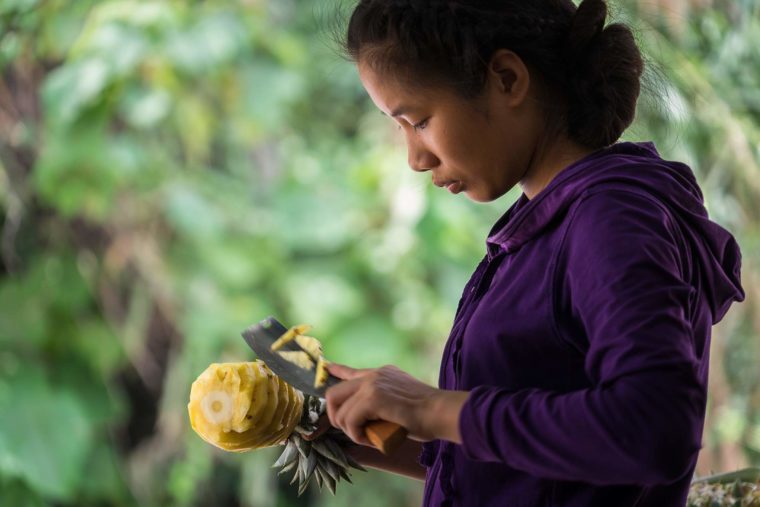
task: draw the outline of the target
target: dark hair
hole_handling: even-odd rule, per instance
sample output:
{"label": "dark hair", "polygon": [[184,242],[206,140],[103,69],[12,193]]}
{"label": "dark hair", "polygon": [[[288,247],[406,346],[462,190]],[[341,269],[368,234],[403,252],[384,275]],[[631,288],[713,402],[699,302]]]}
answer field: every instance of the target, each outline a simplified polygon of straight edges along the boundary
{"label": "dark hair", "polygon": [[374,68],[423,85],[449,84],[465,98],[477,97],[483,89],[488,64],[494,52],[502,48],[515,52],[531,71],[537,72],[546,88],[563,105],[557,110],[549,112],[569,138],[587,147],[596,148],[613,144],[634,119],[644,62],[629,27],[617,23],[606,26],[607,8],[604,0],[585,0],[577,7],[568,0],[361,0],[352,13],[342,45],[348,57],[356,62],[361,60]]}

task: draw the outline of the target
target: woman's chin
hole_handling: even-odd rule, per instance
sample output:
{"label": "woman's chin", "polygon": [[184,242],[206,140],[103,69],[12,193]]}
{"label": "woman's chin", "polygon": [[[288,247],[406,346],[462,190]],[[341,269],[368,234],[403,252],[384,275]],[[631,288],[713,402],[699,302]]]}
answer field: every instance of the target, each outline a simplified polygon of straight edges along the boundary
{"label": "woman's chin", "polygon": [[475,202],[484,203],[492,202],[500,197],[507,192],[487,191],[486,192],[478,191],[481,189],[472,189],[468,187],[468,188],[463,189],[462,193],[463,193],[471,200]]}
{"label": "woman's chin", "polygon": [[488,202],[493,199],[489,199],[487,195],[483,195],[478,188],[471,188],[470,186],[466,186],[461,192],[468,197],[471,201],[478,202]]}

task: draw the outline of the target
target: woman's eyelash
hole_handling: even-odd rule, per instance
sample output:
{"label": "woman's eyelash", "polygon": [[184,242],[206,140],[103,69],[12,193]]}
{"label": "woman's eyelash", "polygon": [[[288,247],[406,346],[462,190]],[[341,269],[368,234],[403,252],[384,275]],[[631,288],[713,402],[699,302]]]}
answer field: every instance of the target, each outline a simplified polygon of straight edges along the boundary
{"label": "woman's eyelash", "polygon": [[[416,124],[413,124],[412,127],[415,131],[422,130],[426,127],[429,121],[429,118],[426,119]],[[397,130],[401,130],[402,126],[401,125],[397,125]]]}
{"label": "woman's eyelash", "polygon": [[413,129],[418,130],[422,130],[427,126],[429,119],[430,118],[428,118],[424,120],[414,125],[413,124]]}

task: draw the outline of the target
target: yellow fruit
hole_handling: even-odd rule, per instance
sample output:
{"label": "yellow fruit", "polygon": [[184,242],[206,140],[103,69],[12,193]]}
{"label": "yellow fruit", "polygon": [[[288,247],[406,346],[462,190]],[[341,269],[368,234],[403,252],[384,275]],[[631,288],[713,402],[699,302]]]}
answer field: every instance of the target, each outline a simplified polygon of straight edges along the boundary
{"label": "yellow fruit", "polygon": [[313,361],[317,361],[322,355],[322,351],[321,344],[316,338],[310,336],[302,335],[296,335],[295,340],[299,347],[303,350],[310,356]]}
{"label": "yellow fruit", "polygon": [[[349,467],[366,470],[343,449],[351,443],[347,436],[333,427],[313,441],[304,436],[317,430],[320,419],[326,412],[326,400],[317,396],[305,395],[278,377],[261,361],[211,364],[192,384],[188,412],[192,427],[201,438],[213,445],[227,451],[242,452],[285,443],[283,452],[274,465],[282,473],[294,470],[295,474],[291,483],[298,481],[298,496],[304,492],[313,477],[320,489],[325,484],[334,495],[336,484],[342,479],[350,480]],[[285,350],[277,352],[285,359],[309,370],[315,370],[315,386],[323,386],[329,377],[326,367],[330,363],[323,357],[320,341],[303,334],[312,326],[300,325],[288,329],[272,346],[273,351],[294,340],[302,350]]]}
{"label": "yellow fruit", "polygon": [[275,351],[280,349],[284,345],[292,340],[297,336],[302,334],[312,328],[307,324],[300,324],[290,328],[271,345],[271,350]]}
{"label": "yellow fruit", "polygon": [[280,444],[291,434],[301,418],[304,400],[303,394],[280,379],[261,361],[234,363],[213,363],[192,384],[188,409],[191,425],[201,438],[224,450],[240,452]]}
{"label": "yellow fruit", "polygon": [[327,369],[327,365],[330,364],[323,356],[319,356],[318,360],[316,368],[317,368],[315,376],[314,387],[319,388],[323,386],[326,382],[329,376],[329,373]]}
{"label": "yellow fruit", "polygon": [[314,368],[314,362],[309,355],[309,354],[303,351],[281,351],[277,353],[282,357],[282,358],[291,363],[303,369],[310,370]]}
{"label": "yellow fruit", "polygon": [[[290,328],[271,345],[271,350],[276,351],[289,342],[295,340],[298,345],[306,355],[310,357],[313,361],[317,361],[322,355],[321,343],[316,338],[302,334],[312,328],[307,324],[300,324]],[[290,352],[280,352],[284,357],[288,355],[294,355]]]}

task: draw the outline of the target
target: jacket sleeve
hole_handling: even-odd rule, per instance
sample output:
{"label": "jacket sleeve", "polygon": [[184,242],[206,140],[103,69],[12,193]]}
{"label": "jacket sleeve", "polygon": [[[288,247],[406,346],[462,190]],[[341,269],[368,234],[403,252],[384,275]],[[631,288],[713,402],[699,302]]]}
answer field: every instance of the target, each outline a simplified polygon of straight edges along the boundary
{"label": "jacket sleeve", "polygon": [[580,481],[600,485],[623,484],[653,485],[674,482],[688,473],[700,448],[707,388],[700,382],[688,310],[694,289],[682,279],[678,249],[667,214],[653,201],[632,192],[613,190],[588,196],[575,207],[560,255],[565,255],[565,272],[557,275],[567,299],[566,308],[586,335],[568,338],[585,349],[584,369],[592,387],[564,393],[536,389],[510,390],[492,386],[479,386],[471,391],[458,419],[464,455],[473,460],[503,463],[535,476],[558,480]]}

